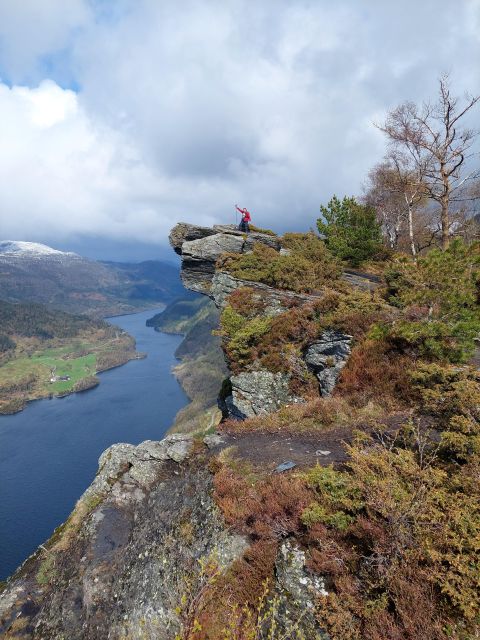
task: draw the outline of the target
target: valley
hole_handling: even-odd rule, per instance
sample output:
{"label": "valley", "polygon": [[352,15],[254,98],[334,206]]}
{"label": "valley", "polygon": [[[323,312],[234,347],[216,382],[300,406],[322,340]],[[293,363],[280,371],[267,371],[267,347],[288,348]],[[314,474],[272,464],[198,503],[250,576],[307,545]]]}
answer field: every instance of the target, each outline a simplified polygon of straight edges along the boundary
{"label": "valley", "polygon": [[0,241],[0,299],[10,302],[34,302],[71,313],[80,313],[99,318],[130,313],[156,307],[173,299],[182,294],[183,289],[178,279],[178,269],[172,264],[159,261],[149,261],[134,263],[103,262],[90,260],[71,252],[60,251],[39,243],[16,241]]}
{"label": "valley", "polygon": [[125,363],[142,355],[135,352],[135,340],[124,331],[105,322],[92,320],[82,316],[76,316],[57,311],[51,311],[41,305],[27,304],[10,304],[0,300],[0,330],[3,338],[0,356],[0,414],[14,413],[23,409],[28,401],[46,397],[60,396],[94,387],[99,383],[97,373]]}

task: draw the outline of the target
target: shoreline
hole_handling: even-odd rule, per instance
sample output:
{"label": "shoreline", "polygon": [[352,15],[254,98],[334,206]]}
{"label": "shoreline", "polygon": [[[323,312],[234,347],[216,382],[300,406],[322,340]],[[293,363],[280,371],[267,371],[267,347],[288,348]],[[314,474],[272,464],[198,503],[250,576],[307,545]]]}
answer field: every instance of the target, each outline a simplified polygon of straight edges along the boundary
{"label": "shoreline", "polygon": [[[93,379],[90,385],[88,385],[83,388],[75,389],[74,388],[57,393],[50,392],[30,399],[26,398],[22,403],[9,410],[7,405],[6,411],[0,408],[0,416],[4,416],[15,415],[25,410],[31,403],[42,400],[61,399],[70,395],[78,393],[82,393],[93,389],[100,385],[101,380],[97,379],[94,383]],[[134,346],[135,351],[131,356],[120,362],[99,369],[90,377],[94,378],[98,375],[110,370],[123,366],[129,362],[147,358],[148,354],[144,352],[136,351],[136,345]],[[102,319],[112,326],[116,326],[114,322],[110,322],[110,319],[135,315],[149,311],[156,311],[160,313],[168,306],[164,304],[162,309],[156,306],[131,313],[117,314],[113,316],[107,316]],[[127,333],[128,336],[134,340],[134,337]]]}

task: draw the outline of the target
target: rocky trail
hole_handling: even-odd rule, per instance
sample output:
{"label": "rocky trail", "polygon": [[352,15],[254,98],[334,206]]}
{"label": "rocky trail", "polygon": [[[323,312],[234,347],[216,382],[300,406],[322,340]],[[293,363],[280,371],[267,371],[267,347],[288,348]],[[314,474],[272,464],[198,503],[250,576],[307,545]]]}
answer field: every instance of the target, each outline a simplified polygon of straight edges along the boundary
{"label": "rocky trail", "polygon": [[[301,432],[265,432],[256,430],[236,429],[230,424],[223,428],[220,424],[218,436],[206,441],[213,454],[218,454],[229,447],[233,458],[244,460],[255,467],[262,468],[264,472],[275,472],[277,467],[287,462],[292,462],[296,468],[310,467],[318,463],[322,466],[343,464],[348,458],[345,446],[352,442],[353,436],[353,430],[351,425],[340,426],[315,433]],[[395,434],[411,415],[407,412],[398,412],[386,418],[384,422],[388,433]],[[357,424],[356,429],[370,433],[372,432],[368,424]]]}

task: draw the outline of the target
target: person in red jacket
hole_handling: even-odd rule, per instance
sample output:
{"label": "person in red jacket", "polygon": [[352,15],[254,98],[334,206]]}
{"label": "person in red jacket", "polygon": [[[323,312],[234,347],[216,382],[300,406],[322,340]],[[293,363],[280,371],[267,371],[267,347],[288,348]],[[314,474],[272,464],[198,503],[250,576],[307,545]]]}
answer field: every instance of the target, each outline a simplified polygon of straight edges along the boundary
{"label": "person in red jacket", "polygon": [[240,224],[239,223],[239,228],[242,232],[249,233],[250,229],[249,228],[249,224],[251,221],[251,217],[250,213],[246,208],[242,209],[237,206],[239,205],[235,205],[236,209],[240,212],[242,216]]}

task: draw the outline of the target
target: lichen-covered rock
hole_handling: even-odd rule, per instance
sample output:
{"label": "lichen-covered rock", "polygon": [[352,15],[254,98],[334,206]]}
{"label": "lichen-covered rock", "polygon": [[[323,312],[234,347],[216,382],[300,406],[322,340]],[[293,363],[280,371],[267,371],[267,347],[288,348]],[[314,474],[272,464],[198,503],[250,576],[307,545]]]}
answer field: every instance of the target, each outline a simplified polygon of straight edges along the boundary
{"label": "lichen-covered rock", "polygon": [[290,393],[289,385],[290,375],[283,373],[275,373],[265,370],[244,372],[230,378],[233,393],[225,399],[225,404],[228,414],[232,417],[239,419],[270,413],[277,410],[283,405],[304,401]]}
{"label": "lichen-covered rock", "polygon": [[109,491],[114,482],[129,469],[133,462],[134,458],[135,446],[127,443],[118,443],[111,446],[104,451],[99,458],[98,471],[93,481],[83,494],[81,500],[90,498],[104,493]]}
{"label": "lichen-covered rock", "polygon": [[186,223],[177,223],[171,231],[169,235],[169,241],[172,247],[177,254],[181,255],[182,251],[182,246],[185,241],[191,241],[211,235],[213,235],[217,232],[213,229],[208,227],[203,227]]}
{"label": "lichen-covered rock", "polygon": [[306,553],[298,547],[296,543],[286,540],[280,547],[275,566],[276,584],[276,594],[279,600],[278,622],[281,629],[287,630],[297,625],[306,638],[313,640],[328,640],[329,635],[319,627],[314,615],[315,601],[328,595],[323,578],[315,575],[308,571],[306,567]]}
{"label": "lichen-covered rock", "polygon": [[[229,531],[212,499],[212,477],[205,465],[187,459],[191,440],[179,434],[158,443],[149,441],[138,446],[116,445],[103,454],[96,485],[105,492],[95,500],[88,493],[90,509],[85,511],[85,501],[81,500],[69,521],[9,582],[0,597],[0,637],[7,638],[90,640],[144,639],[171,640],[180,632],[183,602],[201,589],[202,580],[200,559],[213,558],[220,568],[226,568],[249,547],[246,539]],[[175,458],[183,460],[182,464],[174,463]]]}
{"label": "lichen-covered rock", "polygon": [[304,357],[305,361],[309,367],[315,374],[319,382],[320,392],[322,396],[330,395],[337,381],[338,377],[348,358],[351,352],[351,346],[352,336],[333,330],[328,330],[323,333],[321,339],[310,345],[307,349]]}
{"label": "lichen-covered rock", "polygon": [[273,316],[283,312],[289,307],[315,301],[321,296],[298,293],[290,291],[277,289],[264,284],[240,279],[236,278],[227,272],[217,270],[212,279],[208,294],[214,301],[217,307],[221,309],[227,304],[228,296],[235,290],[242,287],[248,287],[254,290],[262,300],[265,306],[265,314]]}
{"label": "lichen-covered rock", "polygon": [[213,449],[222,445],[225,441],[225,437],[217,433],[213,433],[215,434],[210,434],[204,437],[203,441],[206,446],[210,449]]}
{"label": "lichen-covered rock", "polygon": [[224,253],[245,253],[251,251],[255,242],[259,242],[280,251],[280,241],[278,237],[254,232],[246,235],[232,225],[217,225],[212,228],[202,227],[179,222],[172,230],[169,237],[170,242],[176,253],[182,256],[181,278],[186,288],[191,290],[210,295],[210,287],[215,271],[215,264],[219,256]]}

